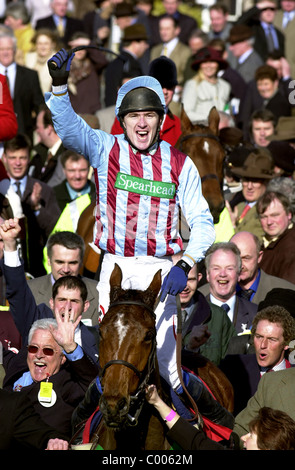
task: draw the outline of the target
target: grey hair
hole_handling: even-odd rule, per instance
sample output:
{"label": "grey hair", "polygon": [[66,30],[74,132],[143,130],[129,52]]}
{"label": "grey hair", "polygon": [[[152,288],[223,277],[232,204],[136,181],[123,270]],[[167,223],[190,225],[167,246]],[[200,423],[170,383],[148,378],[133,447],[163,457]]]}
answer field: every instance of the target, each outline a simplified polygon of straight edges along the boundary
{"label": "grey hair", "polygon": [[228,251],[233,253],[235,255],[237,262],[238,269],[238,273],[240,273],[242,266],[242,262],[239,248],[232,242],[219,242],[212,244],[210,248],[207,251],[205,255],[205,265],[207,272],[210,266],[210,261],[213,254],[214,253],[218,250]]}
{"label": "grey hair", "polygon": [[44,319],[37,320],[34,322],[30,329],[28,337],[28,342],[30,343],[32,339],[32,337],[36,330],[46,330],[51,331],[51,327],[54,327],[52,328],[57,329],[58,325],[56,320],[52,318],[42,318]]}
{"label": "grey hair", "polygon": [[21,19],[23,24],[28,24],[30,20],[30,16],[26,7],[23,2],[19,2],[15,3],[12,3],[8,5],[5,11],[5,17],[10,16],[17,20]]}
{"label": "grey hair", "polygon": [[7,31],[5,31],[0,28],[0,40],[3,39],[7,39],[7,38],[11,40],[13,45],[14,51],[16,51],[17,45],[17,41],[16,37]]}

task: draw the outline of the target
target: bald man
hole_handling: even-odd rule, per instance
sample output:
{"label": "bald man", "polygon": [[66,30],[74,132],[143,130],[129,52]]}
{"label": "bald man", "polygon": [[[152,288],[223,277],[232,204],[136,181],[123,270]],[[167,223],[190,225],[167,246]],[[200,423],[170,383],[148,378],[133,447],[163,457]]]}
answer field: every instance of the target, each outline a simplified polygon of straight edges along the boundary
{"label": "bald man", "polygon": [[242,268],[239,281],[237,285],[237,295],[246,298],[256,304],[263,300],[269,291],[275,288],[295,289],[295,285],[292,283],[277,277],[266,274],[259,266],[263,253],[259,239],[253,234],[249,232],[243,231],[235,234],[230,241],[234,243],[240,250],[242,262]]}

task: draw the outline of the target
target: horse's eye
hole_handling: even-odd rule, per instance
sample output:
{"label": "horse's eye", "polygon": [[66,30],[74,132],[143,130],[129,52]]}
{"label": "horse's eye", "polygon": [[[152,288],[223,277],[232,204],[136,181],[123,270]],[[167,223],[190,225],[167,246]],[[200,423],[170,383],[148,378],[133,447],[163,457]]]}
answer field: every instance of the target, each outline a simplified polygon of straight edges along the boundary
{"label": "horse's eye", "polygon": [[146,335],[144,339],[146,342],[151,341],[154,339],[155,335],[154,331],[148,331],[146,334]]}

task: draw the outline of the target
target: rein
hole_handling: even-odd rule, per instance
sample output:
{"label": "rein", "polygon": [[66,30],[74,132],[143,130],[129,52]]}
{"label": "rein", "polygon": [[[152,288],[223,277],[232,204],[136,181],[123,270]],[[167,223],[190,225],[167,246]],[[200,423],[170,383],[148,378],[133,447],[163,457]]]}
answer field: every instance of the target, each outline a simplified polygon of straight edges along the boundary
{"label": "rein", "polygon": [[[129,425],[136,425],[145,400],[145,390],[151,374],[154,370],[156,357],[156,339],[154,339],[147,363],[143,371],[139,371],[133,364],[121,359],[115,359],[110,361],[105,364],[100,374],[100,378],[104,378],[103,377],[107,368],[115,364],[122,365],[131,369],[138,376],[141,381],[135,394],[130,397],[130,407],[138,402],[138,406],[135,410],[135,416],[128,415],[129,421]],[[177,358],[177,368],[180,382],[185,394],[188,396],[195,414],[193,418],[189,419],[190,422],[200,418],[197,406],[195,402],[187,390],[184,383],[182,374],[181,363],[182,335],[182,318],[180,300],[179,295],[176,296],[177,312],[177,342],[176,346]],[[112,303],[109,307],[109,309],[116,306],[125,305],[135,305],[143,307],[151,313],[154,319],[155,317],[156,319],[155,310],[159,303],[160,299],[160,294],[155,303],[154,309],[139,301],[120,301]],[[144,374],[147,369],[145,377]]]}
{"label": "rein", "polygon": [[[148,359],[147,363],[144,369],[140,371],[132,364],[127,361],[120,359],[115,359],[108,362],[104,365],[100,374],[100,379],[104,376],[106,369],[113,365],[121,365],[130,369],[138,376],[141,382],[139,384],[135,394],[130,396],[130,408],[136,405],[135,409],[134,416],[128,415],[128,421],[129,425],[135,426],[138,422],[138,418],[145,402],[145,390],[151,375],[155,368],[156,360],[156,335],[153,341],[151,350]],[[153,309],[142,302],[138,301],[119,301],[112,303],[109,307],[109,309],[116,306],[125,305],[131,305],[140,306],[149,311],[152,315],[154,319],[156,318],[155,313]]]}

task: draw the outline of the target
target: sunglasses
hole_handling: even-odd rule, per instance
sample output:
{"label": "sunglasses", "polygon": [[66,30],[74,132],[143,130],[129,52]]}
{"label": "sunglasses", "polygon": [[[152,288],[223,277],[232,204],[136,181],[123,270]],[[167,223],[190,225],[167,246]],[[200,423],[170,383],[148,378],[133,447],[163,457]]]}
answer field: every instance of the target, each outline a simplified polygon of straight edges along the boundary
{"label": "sunglasses", "polygon": [[34,354],[36,354],[40,348],[41,349],[42,349],[43,354],[47,356],[53,356],[55,352],[55,350],[54,349],[49,347],[39,348],[38,346],[32,345],[28,345],[27,348],[29,353]]}
{"label": "sunglasses", "polygon": [[268,11],[266,10],[276,11],[276,8],[272,7],[268,7],[264,8],[260,11]]}

